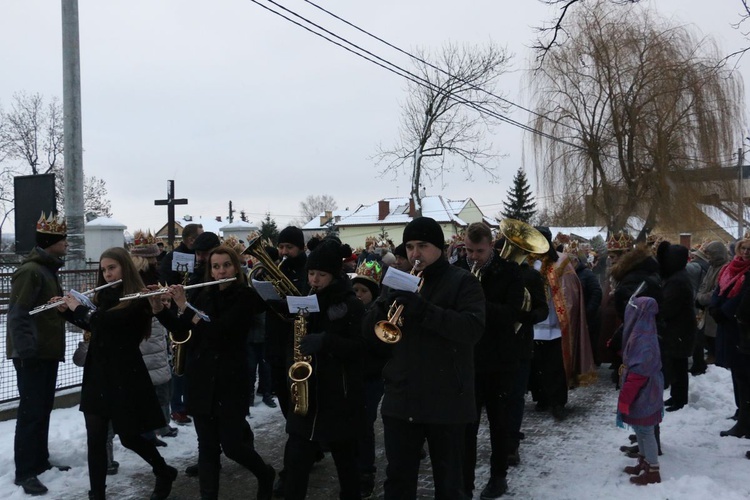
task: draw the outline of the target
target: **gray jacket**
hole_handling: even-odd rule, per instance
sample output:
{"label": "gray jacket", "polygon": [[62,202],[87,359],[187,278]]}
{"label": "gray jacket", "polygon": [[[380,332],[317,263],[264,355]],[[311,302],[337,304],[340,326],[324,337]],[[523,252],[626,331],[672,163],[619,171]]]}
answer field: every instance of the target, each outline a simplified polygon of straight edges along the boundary
{"label": "gray jacket", "polygon": [[154,316],[152,319],[152,327],[150,337],[142,341],[139,347],[152,382],[155,386],[163,384],[171,380],[171,372],[167,347],[167,331]]}

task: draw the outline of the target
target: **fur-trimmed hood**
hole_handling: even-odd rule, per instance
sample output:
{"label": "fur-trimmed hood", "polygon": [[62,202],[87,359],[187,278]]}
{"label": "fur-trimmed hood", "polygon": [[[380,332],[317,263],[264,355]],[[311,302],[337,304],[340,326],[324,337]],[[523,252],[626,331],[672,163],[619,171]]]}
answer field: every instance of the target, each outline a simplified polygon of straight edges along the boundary
{"label": "fur-trimmed hood", "polygon": [[621,281],[629,273],[638,267],[646,267],[649,271],[659,272],[659,265],[654,257],[650,248],[644,245],[640,245],[629,252],[625,253],[615,265],[611,269],[611,277],[617,282]]}

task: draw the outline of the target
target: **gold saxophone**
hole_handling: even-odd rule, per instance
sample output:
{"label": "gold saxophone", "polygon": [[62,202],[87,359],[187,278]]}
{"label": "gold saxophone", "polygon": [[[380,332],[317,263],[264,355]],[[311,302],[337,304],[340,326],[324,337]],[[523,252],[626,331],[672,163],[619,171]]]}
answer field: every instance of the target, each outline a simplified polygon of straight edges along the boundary
{"label": "gold saxophone", "polygon": [[309,402],[308,389],[308,380],[312,373],[312,365],[311,367],[312,356],[306,356],[301,353],[300,348],[301,341],[307,333],[307,324],[305,312],[300,311],[297,316],[294,322],[293,332],[294,347],[293,352],[294,358],[294,362],[288,371],[288,375],[291,380],[291,401],[293,405],[293,410],[295,414],[303,416],[307,415]]}
{"label": "gold saxophone", "polygon": [[186,339],[182,341],[175,340],[173,334],[169,331],[169,337],[171,344],[173,356],[173,372],[175,376],[181,376],[184,374],[186,354],[186,347],[184,344],[189,341],[192,335],[192,331],[189,331]]}

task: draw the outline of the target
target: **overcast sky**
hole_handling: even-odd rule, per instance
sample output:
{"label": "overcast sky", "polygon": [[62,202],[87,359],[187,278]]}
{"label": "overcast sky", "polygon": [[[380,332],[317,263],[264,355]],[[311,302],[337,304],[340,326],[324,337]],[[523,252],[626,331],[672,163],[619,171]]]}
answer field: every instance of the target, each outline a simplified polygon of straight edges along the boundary
{"label": "overcast sky", "polygon": [[[390,145],[397,138],[401,104],[405,97],[406,81],[325,41],[264,10],[250,0],[79,0],[83,123],[84,171],[106,181],[114,217],[134,229],[157,229],[166,222],[166,209],[152,204],[166,195],[167,179],[175,179],[177,196],[189,198],[189,206],[177,208],[178,216],[226,217],[228,200],[258,223],[268,210],[281,227],[299,214],[299,202],[310,194],[331,194],[341,208],[372,203],[384,197],[408,195],[409,177],[380,177],[372,159],[379,144]],[[490,39],[516,55],[495,91],[520,104],[529,105],[521,88],[537,26],[554,13],[535,0],[318,0],[319,5],[405,49],[441,47],[446,41],[482,44]],[[12,93],[22,91],[62,97],[60,0],[2,0],[0,9],[0,105],[7,109]],[[498,153],[507,155],[497,161],[500,183],[490,184],[480,173],[469,183],[460,171],[426,187],[428,194],[442,194],[451,200],[472,197],[489,216],[498,211],[515,172],[523,163],[533,182],[534,167],[521,131],[508,125],[497,126],[491,139]],[[695,24],[702,34],[713,36],[725,52],[735,51],[745,40],[729,25],[739,18],[741,0],[652,0],[646,3],[676,22]],[[276,0],[282,4],[406,68],[408,58],[344,26],[300,0]],[[523,123],[528,117],[514,109],[509,116]]]}

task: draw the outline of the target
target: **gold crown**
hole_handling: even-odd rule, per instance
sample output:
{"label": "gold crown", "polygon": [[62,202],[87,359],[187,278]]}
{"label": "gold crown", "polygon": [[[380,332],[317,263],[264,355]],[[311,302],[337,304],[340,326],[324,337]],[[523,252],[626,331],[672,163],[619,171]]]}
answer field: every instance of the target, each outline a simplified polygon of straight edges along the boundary
{"label": "gold crown", "polygon": [[36,231],[40,233],[62,235],[66,235],[67,231],[67,226],[64,218],[58,218],[55,214],[50,213],[49,217],[46,217],[44,212],[42,211],[39,219],[36,225]]}
{"label": "gold crown", "polygon": [[151,232],[145,233],[141,230],[137,230],[134,234],[133,246],[137,247],[149,245],[154,245],[158,243],[155,237]]}
{"label": "gold crown", "polygon": [[373,282],[379,286],[382,278],[383,268],[381,263],[377,261],[364,261],[356,270],[356,278],[362,278],[367,279]]}
{"label": "gold crown", "polygon": [[632,237],[628,233],[624,232],[620,232],[618,233],[612,233],[612,234],[607,242],[607,249],[609,252],[618,251],[627,251],[631,249],[633,244]]}

